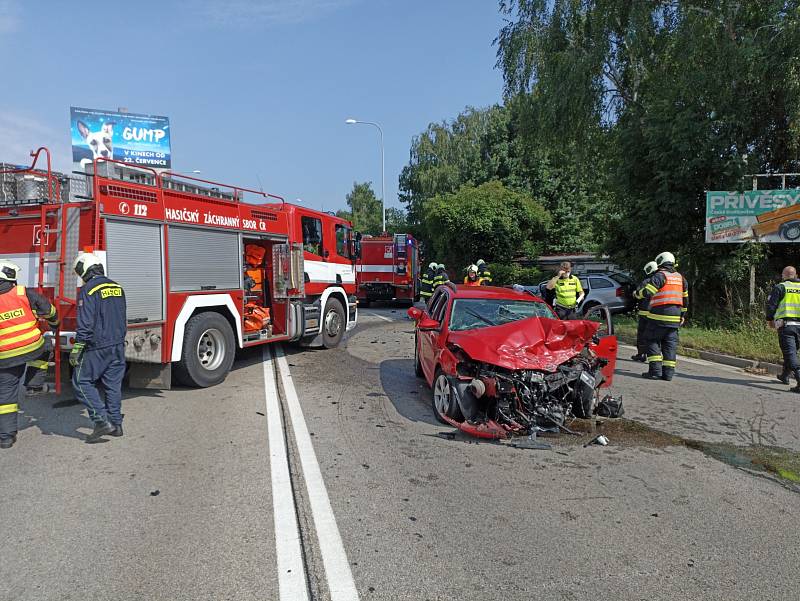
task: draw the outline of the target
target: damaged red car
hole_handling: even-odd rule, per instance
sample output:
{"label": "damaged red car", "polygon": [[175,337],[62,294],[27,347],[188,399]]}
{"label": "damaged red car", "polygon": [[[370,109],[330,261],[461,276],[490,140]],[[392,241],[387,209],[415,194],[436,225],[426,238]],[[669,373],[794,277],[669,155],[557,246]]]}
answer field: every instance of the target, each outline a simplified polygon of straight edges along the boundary
{"label": "damaged red car", "polygon": [[537,429],[567,429],[565,425],[574,417],[585,418],[597,414],[616,417],[622,414],[621,402],[608,395],[601,400],[601,390],[612,384],[618,346],[608,310],[597,306],[585,320],[561,321],[544,301],[524,291],[494,287],[469,287],[450,285],[438,286],[426,309],[411,307],[407,313],[415,322],[415,372],[433,388],[433,410],[438,419],[474,436],[497,439],[530,434]]}

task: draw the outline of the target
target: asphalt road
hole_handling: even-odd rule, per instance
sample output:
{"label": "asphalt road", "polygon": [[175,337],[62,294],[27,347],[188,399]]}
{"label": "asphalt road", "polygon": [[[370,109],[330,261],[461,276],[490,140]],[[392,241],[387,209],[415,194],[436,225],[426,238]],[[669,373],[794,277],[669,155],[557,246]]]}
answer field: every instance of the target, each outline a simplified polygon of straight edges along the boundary
{"label": "asphalt road", "polygon": [[[620,360],[614,390],[625,398],[626,417],[642,428],[605,426],[611,445],[584,447],[569,436],[552,439],[553,449],[533,451],[439,435],[452,430],[436,422],[430,410],[430,390],[412,374],[413,330],[402,309],[373,308],[361,312],[359,326],[341,348],[330,351],[286,350],[286,359],[263,364],[260,351],[244,353],[226,383],[213,389],[126,395],[126,437],[88,446],[79,440],[90,430],[81,408],[38,396],[26,400],[19,444],[0,455],[0,490],[4,491],[3,552],[0,561],[0,601],[83,599],[289,599],[287,584],[297,573],[283,570],[300,541],[305,582],[311,599],[354,599],[347,590],[350,576],[360,599],[464,600],[469,599],[797,599],[800,595],[799,495],[766,475],[753,474],[685,446],[676,436],[709,443],[766,444],[798,451],[800,400],[777,381],[702,362],[682,361],[672,384],[639,379],[642,365]],[[276,415],[268,381],[275,369],[283,405]],[[290,494],[276,474],[284,453],[292,478]],[[285,423],[285,445],[267,435]],[[296,391],[296,408],[286,401]]]}

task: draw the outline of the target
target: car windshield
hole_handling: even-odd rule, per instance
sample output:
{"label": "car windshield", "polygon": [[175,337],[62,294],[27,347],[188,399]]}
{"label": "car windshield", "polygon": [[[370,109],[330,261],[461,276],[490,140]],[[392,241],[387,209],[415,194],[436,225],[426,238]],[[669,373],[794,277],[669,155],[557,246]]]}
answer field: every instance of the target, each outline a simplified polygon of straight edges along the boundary
{"label": "car windshield", "polygon": [[503,324],[533,317],[541,317],[554,318],[553,314],[545,303],[533,301],[494,299],[456,299],[453,303],[449,330],[454,331],[460,331],[480,328]]}

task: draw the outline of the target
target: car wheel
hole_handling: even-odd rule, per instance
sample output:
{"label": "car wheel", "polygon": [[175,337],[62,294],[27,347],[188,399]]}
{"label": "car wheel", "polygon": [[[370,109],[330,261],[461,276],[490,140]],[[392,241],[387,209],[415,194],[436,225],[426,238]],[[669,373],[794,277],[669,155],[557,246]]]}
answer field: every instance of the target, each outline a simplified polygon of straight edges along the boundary
{"label": "car wheel", "polygon": [[236,343],[230,324],[222,315],[212,312],[204,312],[194,316],[186,323],[181,360],[173,365],[176,378],[182,384],[195,387],[209,387],[224,381],[234,362]]}
{"label": "car wheel", "polygon": [[420,378],[424,376],[424,372],[423,372],[419,356],[418,345],[418,341],[415,335],[414,348],[414,359],[415,375]]}
{"label": "car wheel", "polygon": [[339,301],[333,298],[329,298],[326,303],[323,315],[322,334],[324,348],[334,348],[339,345],[344,335],[346,327],[346,320],[343,306]]}
{"label": "car wheel", "polygon": [[443,423],[447,423],[442,416],[446,416],[457,421],[463,421],[459,406],[455,396],[455,392],[448,378],[441,370],[437,370],[433,388],[433,408],[436,418]]}
{"label": "car wheel", "polygon": [[584,305],[581,311],[582,314],[585,315],[593,308],[601,305],[600,304],[600,303],[592,301]]}

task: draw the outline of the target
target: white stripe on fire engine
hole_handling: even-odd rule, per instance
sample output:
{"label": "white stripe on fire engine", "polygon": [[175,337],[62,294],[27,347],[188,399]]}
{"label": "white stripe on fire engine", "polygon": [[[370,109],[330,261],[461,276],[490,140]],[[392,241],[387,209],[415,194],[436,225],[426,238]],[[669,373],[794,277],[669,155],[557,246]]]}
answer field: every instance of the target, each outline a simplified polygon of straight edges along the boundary
{"label": "white stripe on fire engine", "polygon": [[304,261],[304,267],[305,271],[308,275],[311,282],[318,282],[335,283],[337,274],[340,276],[342,283],[355,283],[355,272],[351,264],[345,264],[317,261]]}
{"label": "white stripe on fire engine", "polygon": [[359,272],[370,272],[389,273],[393,273],[394,267],[390,265],[357,265],[355,269]]}

